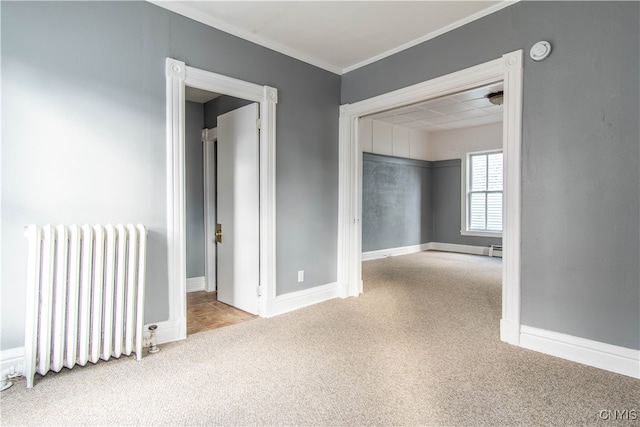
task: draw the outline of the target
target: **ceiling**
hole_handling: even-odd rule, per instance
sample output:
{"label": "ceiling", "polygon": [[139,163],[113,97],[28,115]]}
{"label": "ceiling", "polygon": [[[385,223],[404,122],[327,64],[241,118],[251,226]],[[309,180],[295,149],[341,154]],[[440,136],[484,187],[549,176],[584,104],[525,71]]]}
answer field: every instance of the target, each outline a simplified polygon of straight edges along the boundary
{"label": "ceiling", "polygon": [[374,114],[367,117],[375,120],[404,127],[431,132],[483,125],[502,121],[503,115],[503,105],[492,105],[487,98],[488,94],[503,91],[503,83],[498,83],[439,98],[433,99],[416,104]]}
{"label": "ceiling", "polygon": [[454,0],[434,1],[174,1],[148,0],[152,3],[221,30],[338,74],[345,73],[425,41],[510,5],[516,1],[487,1],[483,0],[463,1]]}

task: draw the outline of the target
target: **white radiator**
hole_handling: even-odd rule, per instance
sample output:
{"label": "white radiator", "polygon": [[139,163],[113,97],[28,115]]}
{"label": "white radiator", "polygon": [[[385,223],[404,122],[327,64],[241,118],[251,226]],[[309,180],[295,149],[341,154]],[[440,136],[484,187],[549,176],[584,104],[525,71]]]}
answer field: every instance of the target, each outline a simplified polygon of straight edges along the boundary
{"label": "white radiator", "polygon": [[143,225],[109,225],[89,226],[27,226],[25,234],[29,241],[25,338],[25,375],[28,387],[33,387],[35,372],[44,375],[50,370],[57,372],[64,367],[71,368],[77,364],[84,366],[89,361],[94,363],[134,352],[139,361],[142,354],[142,339],[146,249],[146,231]]}

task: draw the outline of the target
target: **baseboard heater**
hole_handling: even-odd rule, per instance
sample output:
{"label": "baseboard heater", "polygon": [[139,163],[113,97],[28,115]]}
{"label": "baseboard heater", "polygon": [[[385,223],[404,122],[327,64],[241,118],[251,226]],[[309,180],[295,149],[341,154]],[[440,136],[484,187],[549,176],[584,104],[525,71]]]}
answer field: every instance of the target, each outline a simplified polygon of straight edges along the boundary
{"label": "baseboard heater", "polygon": [[499,251],[501,255],[502,253],[502,245],[490,245],[489,250],[489,256],[492,257],[494,256],[494,251]]}
{"label": "baseboard heater", "polygon": [[51,370],[58,372],[64,367],[71,368],[78,364],[83,366],[87,363],[135,353],[137,360],[141,359],[143,344],[142,337],[146,258],[146,228],[142,225],[106,225],[63,226],[26,226],[25,236],[29,240],[25,337],[25,363],[24,374],[29,388],[33,387],[35,373],[44,375]]}

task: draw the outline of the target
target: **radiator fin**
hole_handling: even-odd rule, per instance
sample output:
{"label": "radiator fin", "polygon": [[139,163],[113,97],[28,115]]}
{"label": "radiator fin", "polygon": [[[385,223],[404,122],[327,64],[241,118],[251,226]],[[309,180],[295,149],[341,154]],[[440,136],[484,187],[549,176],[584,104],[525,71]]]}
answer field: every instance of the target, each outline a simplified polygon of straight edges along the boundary
{"label": "radiator fin", "polygon": [[51,370],[58,372],[64,367],[71,368],[77,364],[84,366],[89,361],[93,363],[134,353],[139,361],[142,354],[142,339],[144,291],[146,275],[146,228],[142,225],[84,225],[80,227],[74,224],[70,226],[27,226],[25,234],[29,241],[25,346],[25,375],[28,387],[32,387],[35,374],[44,375]]}

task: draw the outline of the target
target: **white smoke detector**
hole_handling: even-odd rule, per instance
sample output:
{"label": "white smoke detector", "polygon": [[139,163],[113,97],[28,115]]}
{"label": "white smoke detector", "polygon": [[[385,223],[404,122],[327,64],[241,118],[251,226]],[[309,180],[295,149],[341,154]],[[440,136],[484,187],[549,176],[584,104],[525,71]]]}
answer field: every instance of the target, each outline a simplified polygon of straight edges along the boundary
{"label": "white smoke detector", "polygon": [[549,42],[545,41],[539,41],[531,48],[530,53],[530,57],[535,61],[541,61],[548,57],[551,52],[551,46]]}

